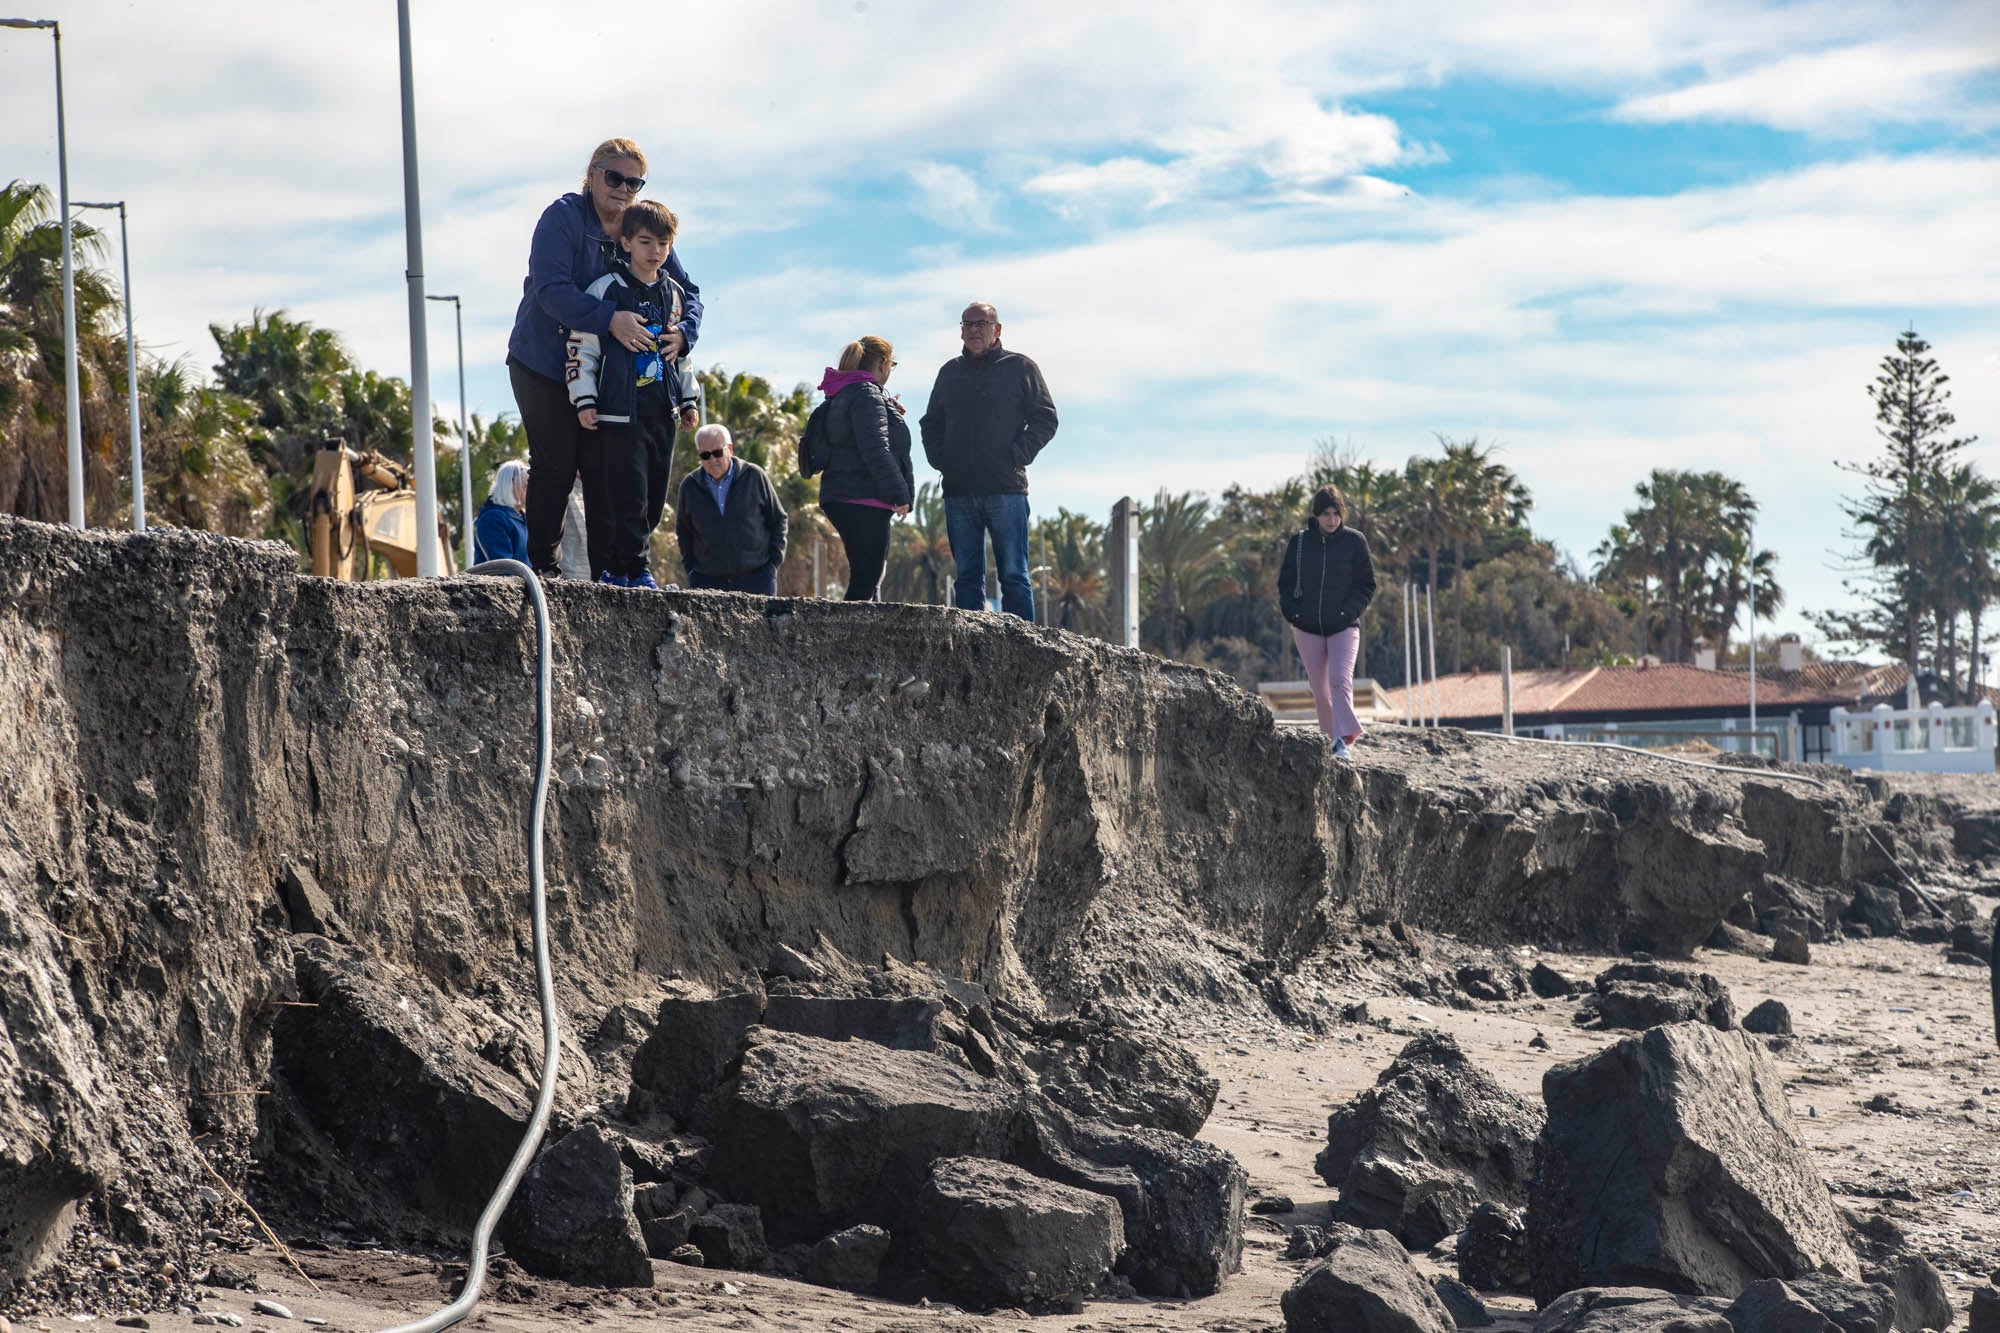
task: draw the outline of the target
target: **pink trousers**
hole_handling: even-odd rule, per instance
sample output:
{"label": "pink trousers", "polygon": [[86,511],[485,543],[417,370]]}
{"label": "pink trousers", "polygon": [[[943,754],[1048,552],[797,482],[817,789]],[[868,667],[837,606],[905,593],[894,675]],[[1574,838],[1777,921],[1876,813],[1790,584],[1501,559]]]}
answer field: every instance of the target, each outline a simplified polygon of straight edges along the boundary
{"label": "pink trousers", "polygon": [[1352,627],[1330,636],[1317,635],[1294,629],[1295,642],[1305,667],[1307,681],[1314,699],[1319,728],[1328,736],[1352,743],[1361,735],[1362,728],[1353,706],[1353,674],[1359,643],[1359,627]]}

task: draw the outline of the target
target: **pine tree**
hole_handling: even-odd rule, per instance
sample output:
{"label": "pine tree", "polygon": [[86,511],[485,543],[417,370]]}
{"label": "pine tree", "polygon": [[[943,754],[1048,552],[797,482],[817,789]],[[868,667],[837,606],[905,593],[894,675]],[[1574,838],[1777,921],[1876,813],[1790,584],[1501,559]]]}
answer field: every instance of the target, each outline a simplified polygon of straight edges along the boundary
{"label": "pine tree", "polygon": [[1950,515],[1940,508],[1937,498],[1949,490],[1942,483],[1954,457],[1977,437],[1952,437],[1956,418],[1949,408],[1949,377],[1942,373],[1928,343],[1911,328],[1899,335],[1895,351],[1883,359],[1879,373],[1867,391],[1876,409],[1876,431],[1884,443],[1883,452],[1869,461],[1842,466],[1866,479],[1862,495],[1842,505],[1866,563],[1860,577],[1847,583],[1850,591],[1868,598],[1869,608],[1859,613],[1832,613],[1814,618],[1822,632],[1846,641],[1875,644],[1901,656],[1914,680],[1920,662],[1924,614],[1936,607],[1941,583],[1949,578]]}

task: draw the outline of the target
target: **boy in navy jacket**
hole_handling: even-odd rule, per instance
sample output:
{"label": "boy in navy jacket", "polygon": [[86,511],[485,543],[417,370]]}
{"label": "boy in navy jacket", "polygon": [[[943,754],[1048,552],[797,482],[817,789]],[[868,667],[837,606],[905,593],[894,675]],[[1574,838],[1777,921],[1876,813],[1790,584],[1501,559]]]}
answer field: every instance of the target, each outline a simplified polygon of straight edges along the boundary
{"label": "boy in navy jacket", "polygon": [[[663,512],[677,415],[687,429],[699,425],[694,380],[677,357],[663,356],[657,347],[637,353],[587,330],[571,330],[567,343],[568,392],[582,428],[602,432],[603,492],[610,504],[612,523],[610,561],[600,580],[615,586],[657,588],[649,569],[650,536]],[[586,295],[637,313],[656,340],[682,323],[686,300],[682,287],[665,272],[678,224],[672,212],[657,202],[643,201],[630,205],[621,219],[619,244],[624,258],[587,289]]]}

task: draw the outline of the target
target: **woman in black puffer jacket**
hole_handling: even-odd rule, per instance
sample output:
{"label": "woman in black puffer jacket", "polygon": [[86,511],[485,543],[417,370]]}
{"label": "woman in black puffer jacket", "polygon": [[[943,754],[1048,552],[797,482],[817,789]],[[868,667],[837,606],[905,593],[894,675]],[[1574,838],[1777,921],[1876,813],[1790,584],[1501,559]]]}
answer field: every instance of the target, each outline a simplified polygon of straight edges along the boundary
{"label": "woman in black puffer jacket", "polygon": [[826,421],[828,452],[819,490],[819,504],[841,537],[850,569],[845,600],[875,600],[885,564],[892,518],[908,512],[914,497],[911,439],[901,404],[884,396],[883,388],[895,363],[889,341],[869,335],[847,346],[836,369],[827,370],[819,386],[829,405]]}
{"label": "woman in black puffer jacket", "polygon": [[1359,621],[1377,586],[1366,538],[1344,524],[1344,500],[1337,488],[1329,484],[1316,492],[1312,501],[1312,521],[1289,541],[1279,577],[1280,610],[1292,627],[1314,699],[1320,729],[1330,740],[1334,756],[1343,758],[1362,731],[1353,707],[1353,673],[1359,642]]}

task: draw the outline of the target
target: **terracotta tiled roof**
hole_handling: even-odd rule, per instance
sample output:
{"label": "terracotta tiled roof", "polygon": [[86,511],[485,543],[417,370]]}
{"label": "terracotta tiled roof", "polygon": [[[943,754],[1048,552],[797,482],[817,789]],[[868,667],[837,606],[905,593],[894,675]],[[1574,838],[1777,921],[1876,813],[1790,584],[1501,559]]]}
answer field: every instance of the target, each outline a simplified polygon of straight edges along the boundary
{"label": "terracotta tiled roof", "polygon": [[[1514,712],[1517,718],[1554,714],[1588,717],[1690,709],[1730,709],[1747,707],[1750,691],[1747,671],[1705,671],[1689,665],[1661,665],[1593,668],[1581,671],[1538,669],[1514,671]],[[1436,683],[1436,713],[1445,720],[1499,717],[1501,710],[1501,677],[1496,671],[1441,676]],[[1769,680],[1759,671],[1758,705],[1787,706],[1836,703],[1853,698],[1782,680]],[[1403,689],[1384,689],[1384,710],[1398,716],[1432,711],[1424,691],[1417,691],[1413,710],[1405,703]]]}

